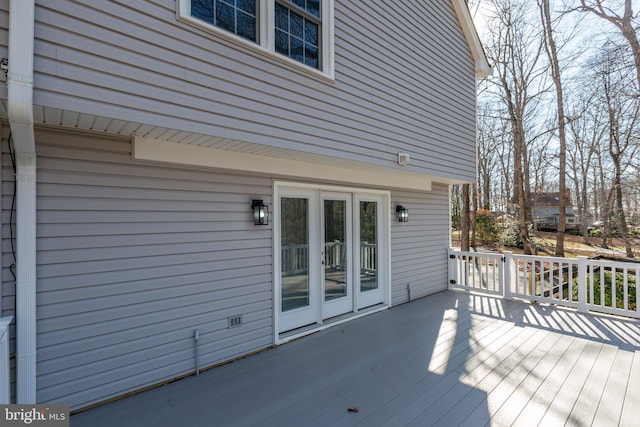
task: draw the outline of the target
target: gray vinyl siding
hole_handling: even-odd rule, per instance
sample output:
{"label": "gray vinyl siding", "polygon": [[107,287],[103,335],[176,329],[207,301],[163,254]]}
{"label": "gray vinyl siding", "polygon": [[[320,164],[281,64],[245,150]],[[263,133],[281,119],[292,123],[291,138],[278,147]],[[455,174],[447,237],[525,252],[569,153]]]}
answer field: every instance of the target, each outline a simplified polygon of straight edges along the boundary
{"label": "gray vinyl siding", "polygon": [[[8,149],[8,139],[10,131],[8,123],[0,120],[2,140],[1,147],[2,153],[1,160],[1,182],[2,188],[1,192],[2,224],[2,283],[0,295],[1,317],[10,316],[14,316],[14,321],[9,325],[10,349],[10,354],[14,355],[16,350],[15,327],[15,281],[13,271],[15,274],[13,250],[16,246],[11,244],[11,235],[15,236],[15,229],[12,231],[10,224],[10,219],[15,224],[15,211],[12,219],[11,212],[13,205],[14,181],[14,173],[12,164]],[[11,379],[10,392],[12,401],[15,401],[15,370],[16,364],[15,357],[11,357],[10,364],[10,375]]]}
{"label": "gray vinyl siding", "polygon": [[[413,161],[406,169],[452,179],[474,180],[475,165],[475,86],[474,63],[450,1],[415,2],[407,0],[354,2],[341,0],[335,2],[335,82],[330,82],[268,56],[176,20],[176,0],[128,2],[36,0],[35,104],[156,126],[359,161],[394,168],[397,151],[410,152]],[[63,118],[45,118],[52,124],[61,124]]]}
{"label": "gray vinyl siding", "polygon": [[[200,330],[200,365],[205,367],[270,346],[273,341],[271,227],[253,226],[249,200],[258,196],[270,203],[271,179],[132,163],[130,141],[75,133],[36,130],[38,160],[37,211],[37,402],[63,402],[78,408],[195,371],[193,336],[196,328]],[[12,260],[7,239],[8,197],[5,193],[4,202],[3,276],[5,313],[13,298],[12,280],[6,267]],[[228,330],[228,317],[242,315],[243,325]],[[12,178],[4,155],[4,190],[11,186]]]}
{"label": "gray vinyl siding", "polygon": [[[39,402],[64,402],[77,409],[195,371],[193,332],[197,327],[201,333],[200,348],[201,366],[209,366],[270,346],[273,340],[272,228],[253,226],[248,202],[256,196],[271,202],[271,178],[224,174],[208,169],[190,169],[132,162],[129,140],[73,132],[36,129],[38,161],[37,266],[37,381]],[[392,305],[408,301],[407,285],[411,283],[413,299],[446,288],[446,249],[448,242],[448,187],[436,183],[431,192],[392,191],[391,208],[400,203],[410,209],[410,223],[391,222]],[[4,124],[3,185],[3,314],[13,314],[15,287],[9,268],[13,261],[9,223],[13,185],[13,170],[5,143],[9,128]],[[227,317],[241,315],[244,323],[240,328],[227,329]]]}
{"label": "gray vinyl siding", "polygon": [[392,304],[396,305],[408,301],[407,285],[411,285],[412,299],[447,289],[447,249],[450,235],[449,226],[449,204],[448,187],[444,185],[433,185],[433,192],[423,193],[404,191],[395,191],[391,193],[392,209],[398,203],[409,209],[409,223],[402,223],[392,220],[391,237]]}

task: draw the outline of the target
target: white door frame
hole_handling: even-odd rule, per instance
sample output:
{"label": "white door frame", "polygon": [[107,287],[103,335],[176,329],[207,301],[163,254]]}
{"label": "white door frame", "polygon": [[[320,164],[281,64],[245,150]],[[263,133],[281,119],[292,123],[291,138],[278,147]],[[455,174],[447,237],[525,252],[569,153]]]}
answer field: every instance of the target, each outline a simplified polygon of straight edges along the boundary
{"label": "white door frame", "polygon": [[279,322],[278,331],[283,328],[290,329],[297,327],[297,322],[301,320],[310,324],[317,321],[321,307],[321,301],[317,291],[321,274],[319,261],[320,233],[319,228],[312,225],[319,223],[319,212],[317,208],[317,193],[311,189],[303,187],[288,187],[282,191],[286,193],[286,197],[297,198],[303,198],[308,200],[308,245],[307,249],[308,271],[309,303],[306,307],[295,308],[285,313],[282,312],[281,253],[281,245],[279,231],[281,226],[280,222],[281,202],[279,195],[273,199],[274,237],[274,283],[278,284],[274,292],[277,297],[274,301],[275,315]]}
{"label": "white door frame", "polygon": [[[281,310],[281,248],[279,232],[281,226],[280,221],[280,198],[281,194],[291,195],[295,198],[295,194],[307,195],[314,191],[317,195],[318,201],[322,200],[321,192],[352,193],[352,203],[359,208],[358,195],[363,196],[369,195],[381,197],[379,233],[380,239],[379,252],[379,281],[382,293],[382,303],[385,308],[391,306],[391,290],[390,223],[392,216],[390,205],[390,192],[385,190],[364,189],[356,187],[316,184],[310,184],[282,181],[273,181],[273,190],[272,228],[273,254],[273,295],[274,343],[279,344],[285,341],[279,338],[281,326],[280,314]],[[322,325],[322,307],[323,295],[318,291],[318,301],[316,305],[318,328],[312,328],[302,334],[316,332]],[[313,233],[320,233],[320,207],[316,215],[310,213],[310,224],[316,224]],[[321,274],[310,262],[310,275],[316,275],[310,280],[320,280]],[[354,295],[353,313],[355,318],[359,307],[356,295]],[[352,265],[352,274],[359,274],[359,265]],[[316,289],[324,290],[324,286],[316,286]],[[319,235],[315,242],[319,242],[322,240]],[[354,231],[359,227],[353,227]],[[352,237],[352,243],[356,244]]]}

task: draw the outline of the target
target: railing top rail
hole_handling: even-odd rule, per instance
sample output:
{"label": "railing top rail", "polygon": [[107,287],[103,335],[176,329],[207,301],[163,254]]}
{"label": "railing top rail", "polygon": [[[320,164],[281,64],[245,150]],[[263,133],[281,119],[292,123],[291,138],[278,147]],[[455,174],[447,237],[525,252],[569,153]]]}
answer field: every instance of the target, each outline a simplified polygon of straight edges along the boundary
{"label": "railing top rail", "polygon": [[529,255],[519,254],[513,254],[512,258],[516,260],[524,260],[541,261],[551,263],[570,263],[577,264],[579,259],[573,258],[550,256]]}
{"label": "railing top rail", "polygon": [[473,256],[499,259],[503,257],[505,256],[502,254],[491,253],[481,252],[461,251],[459,250],[451,249],[450,252],[453,256],[454,255]]}
{"label": "railing top rail", "polygon": [[632,269],[630,270],[640,269],[640,263],[619,261],[588,259],[587,264],[595,266],[604,267],[609,267],[619,269]]}

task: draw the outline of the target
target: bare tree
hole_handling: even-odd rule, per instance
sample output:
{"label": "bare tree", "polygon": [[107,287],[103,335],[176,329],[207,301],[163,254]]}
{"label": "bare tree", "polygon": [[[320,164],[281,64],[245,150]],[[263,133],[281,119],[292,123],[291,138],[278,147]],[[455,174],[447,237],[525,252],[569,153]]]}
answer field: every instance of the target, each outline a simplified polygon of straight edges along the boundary
{"label": "bare tree", "polygon": [[595,179],[592,183],[592,191],[590,192],[589,180],[590,172],[593,168],[594,156],[598,147],[598,143],[603,137],[604,132],[602,110],[598,108],[589,108],[593,94],[588,92],[592,88],[588,87],[580,92],[578,96],[583,96],[573,104],[568,122],[569,133],[567,154],[569,158],[570,174],[574,184],[582,233],[585,243],[589,243],[588,227],[590,218],[589,209],[589,195],[592,194],[595,208],[597,209],[598,202]]}
{"label": "bare tree", "polygon": [[549,0],[538,1],[540,11],[545,43],[544,44],[549,61],[552,78],[556,89],[557,113],[559,140],[559,190],[560,194],[559,207],[559,215],[557,227],[555,255],[564,257],[564,237],[566,222],[566,139],[565,127],[564,96],[557,50],[554,35],[549,4]]}
{"label": "bare tree", "polygon": [[539,30],[531,24],[527,2],[516,0],[491,0],[496,13],[490,24],[490,38],[485,47],[489,59],[492,63],[495,72],[493,81],[499,89],[495,94],[505,107],[510,128],[513,151],[513,199],[517,202],[520,231],[520,236],[523,242],[525,253],[534,253],[536,249],[529,243],[528,225],[530,218],[530,174],[527,149],[527,139],[525,123],[528,112],[542,91],[537,84],[542,75],[539,63],[543,45]]}
{"label": "bare tree", "polygon": [[492,182],[495,176],[495,171],[498,160],[499,151],[498,150],[502,141],[502,135],[504,128],[497,112],[493,111],[490,104],[485,103],[478,106],[477,121],[477,133],[478,137],[477,144],[478,174],[478,204],[483,209],[488,210],[492,210],[493,188]]}
{"label": "bare tree", "polygon": [[622,180],[629,161],[638,152],[639,146],[637,139],[637,128],[640,112],[640,104],[636,97],[627,96],[625,74],[618,73],[620,65],[623,61],[620,55],[621,50],[614,47],[613,49],[605,50],[599,58],[598,79],[601,85],[601,99],[607,115],[608,141],[608,150],[614,169],[612,188],[615,211],[615,219],[619,234],[624,238],[626,254],[630,259],[634,257],[632,246],[629,238],[627,223],[624,210]]}
{"label": "bare tree", "polygon": [[607,6],[605,1],[601,0],[590,0],[592,1],[581,0],[581,7],[578,9],[585,12],[590,12],[616,26],[621,32],[623,36],[627,41],[631,50],[634,60],[635,68],[636,72],[637,90],[640,94],[640,43],[638,39],[638,30],[633,26],[638,24],[633,21],[638,17],[634,16],[632,0],[624,0],[624,11],[622,15],[615,12],[611,5]]}

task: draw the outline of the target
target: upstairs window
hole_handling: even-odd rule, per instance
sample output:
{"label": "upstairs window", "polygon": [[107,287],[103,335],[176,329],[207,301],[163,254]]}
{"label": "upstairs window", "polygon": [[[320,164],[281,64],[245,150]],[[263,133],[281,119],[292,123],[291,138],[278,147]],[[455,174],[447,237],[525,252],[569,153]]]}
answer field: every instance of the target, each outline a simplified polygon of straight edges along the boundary
{"label": "upstairs window", "polygon": [[253,42],[257,42],[257,0],[191,0],[191,4],[190,15],[201,20],[230,32]]}
{"label": "upstairs window", "polygon": [[295,0],[293,1],[278,1],[275,5],[275,51],[314,68],[319,68],[320,41],[319,36],[322,23],[320,16],[320,0]]}
{"label": "upstairs window", "polygon": [[280,58],[286,62],[308,69],[310,68],[332,78],[334,70],[333,61],[333,0],[178,0],[180,19],[200,28],[244,44],[249,47]]}

